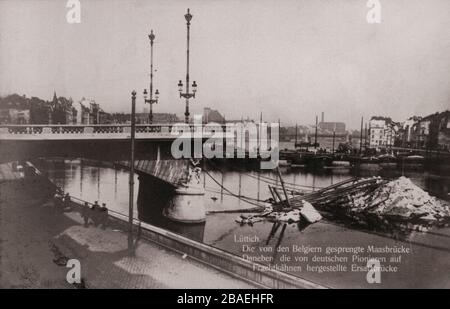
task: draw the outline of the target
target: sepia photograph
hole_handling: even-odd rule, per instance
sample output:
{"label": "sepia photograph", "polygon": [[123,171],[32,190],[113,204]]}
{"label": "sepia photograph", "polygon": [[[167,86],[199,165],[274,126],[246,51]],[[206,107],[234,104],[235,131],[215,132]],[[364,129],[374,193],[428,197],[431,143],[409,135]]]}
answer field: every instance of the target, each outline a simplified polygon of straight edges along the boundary
{"label": "sepia photograph", "polygon": [[160,289],[177,291],[169,298],[172,304],[282,304],[277,291],[301,289],[450,289],[450,0],[0,0],[0,289]]}

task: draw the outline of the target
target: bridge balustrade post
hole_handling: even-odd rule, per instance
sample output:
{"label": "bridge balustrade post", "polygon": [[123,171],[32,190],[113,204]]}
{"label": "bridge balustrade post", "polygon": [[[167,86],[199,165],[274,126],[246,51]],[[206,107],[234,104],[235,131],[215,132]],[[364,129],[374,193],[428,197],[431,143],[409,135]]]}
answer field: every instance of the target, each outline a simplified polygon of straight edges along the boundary
{"label": "bridge balustrade post", "polygon": [[170,126],[162,126],[161,125],[160,130],[161,133],[170,134]]}
{"label": "bridge balustrade post", "polygon": [[85,134],[93,134],[94,132],[94,128],[92,127],[84,127],[83,132]]}

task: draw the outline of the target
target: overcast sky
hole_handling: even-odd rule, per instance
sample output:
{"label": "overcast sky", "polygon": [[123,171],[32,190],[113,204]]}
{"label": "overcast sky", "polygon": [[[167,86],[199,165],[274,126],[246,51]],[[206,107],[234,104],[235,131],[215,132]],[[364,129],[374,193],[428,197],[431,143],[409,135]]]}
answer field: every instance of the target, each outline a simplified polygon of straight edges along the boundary
{"label": "overcast sky", "polygon": [[197,96],[191,103],[191,112],[200,112],[207,106],[217,109],[228,118],[252,117],[258,120],[261,110],[266,120],[276,121],[280,117],[282,124],[312,124],[316,115],[325,112],[325,121],[345,121],[351,129],[359,127],[360,116],[385,115],[400,121],[412,115],[424,115],[448,109],[450,104],[450,0],[380,0],[382,7],[382,24],[367,24],[367,0],[231,0],[227,1],[81,0],[81,24],[69,24],[66,20],[66,0],[0,0],[0,95],[15,93],[51,99],[54,90],[61,96],[71,96],[75,101],[85,97],[94,98],[107,112],[130,111],[130,93],[134,88],[138,91],[137,110],[143,110],[142,90],[149,85],[150,48],[147,35],[153,28],[155,32],[155,85],[161,93],[155,112],[184,113],[184,101],[178,97],[177,81],[185,78],[186,63],[186,23],[183,15],[189,6],[193,15],[191,30],[191,79],[199,84]]}

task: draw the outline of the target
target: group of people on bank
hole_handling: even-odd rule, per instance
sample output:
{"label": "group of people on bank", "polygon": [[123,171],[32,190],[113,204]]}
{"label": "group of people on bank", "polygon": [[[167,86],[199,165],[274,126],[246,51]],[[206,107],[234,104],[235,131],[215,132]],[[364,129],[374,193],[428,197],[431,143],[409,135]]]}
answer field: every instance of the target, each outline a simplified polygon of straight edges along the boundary
{"label": "group of people on bank", "polygon": [[57,188],[53,199],[54,207],[56,211],[61,211],[70,210],[71,208],[71,198],[69,194],[69,193],[64,194],[63,190],[59,188]]}
{"label": "group of people on bank", "polygon": [[100,206],[96,200],[93,205],[90,207],[88,202],[84,202],[84,207],[82,207],[82,215],[84,222],[84,226],[87,227],[89,226],[91,220],[94,226],[103,228],[104,229],[106,228],[108,220],[108,210],[105,203],[104,203]]}
{"label": "group of people on bank", "polygon": [[[88,227],[91,223],[96,227],[106,228],[108,220],[108,210],[106,206],[106,203],[102,203],[102,205],[99,205],[98,201],[96,201],[90,206],[88,202],[84,202],[84,204],[81,208],[81,215],[83,219],[85,227]],[[54,197],[54,206],[55,210],[64,212],[72,209],[71,197],[69,193],[64,194],[63,190],[61,188],[57,188]]]}

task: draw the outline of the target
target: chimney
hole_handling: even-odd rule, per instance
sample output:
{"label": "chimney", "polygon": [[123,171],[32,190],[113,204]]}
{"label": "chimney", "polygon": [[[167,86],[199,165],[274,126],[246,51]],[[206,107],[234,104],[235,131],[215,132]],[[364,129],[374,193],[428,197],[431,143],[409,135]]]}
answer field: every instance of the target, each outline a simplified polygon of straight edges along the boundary
{"label": "chimney", "polygon": [[324,112],[322,112],[321,115],[321,121],[323,124],[324,120]]}

